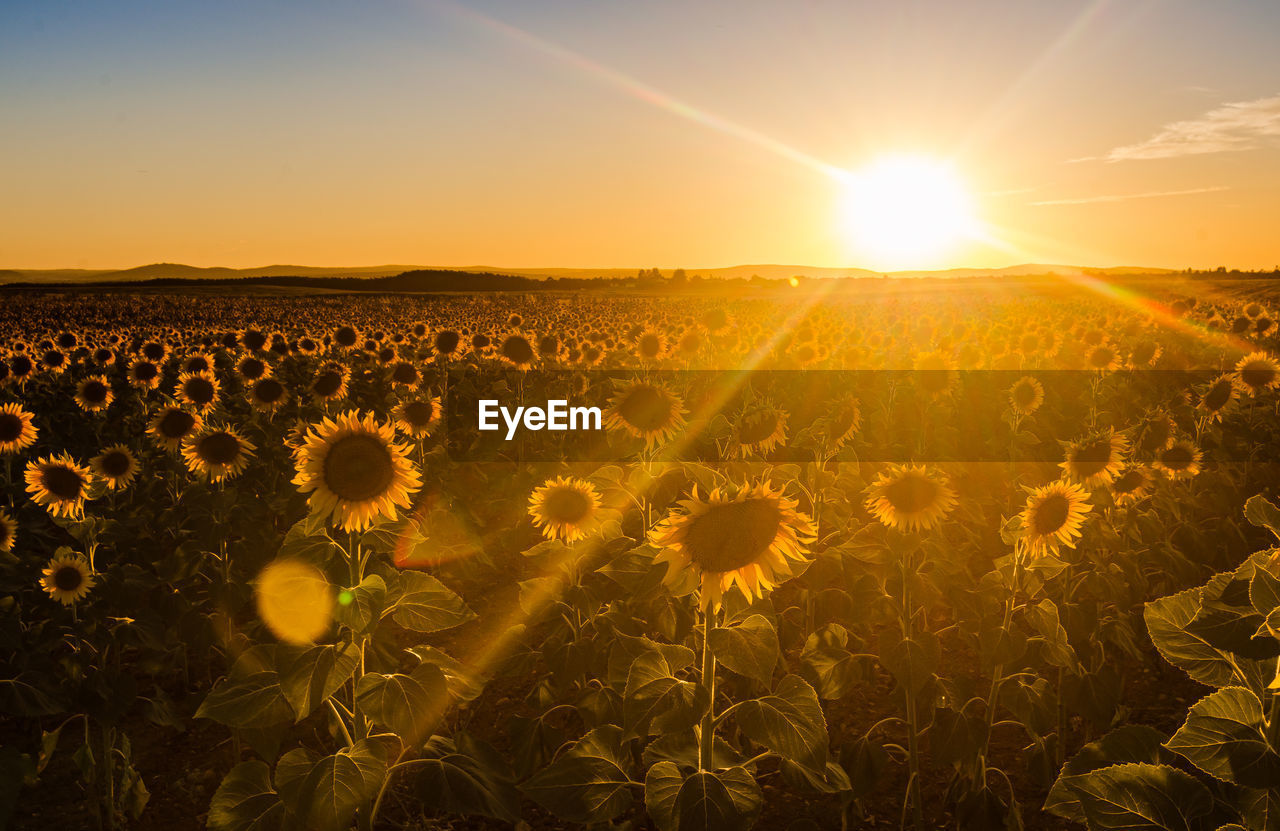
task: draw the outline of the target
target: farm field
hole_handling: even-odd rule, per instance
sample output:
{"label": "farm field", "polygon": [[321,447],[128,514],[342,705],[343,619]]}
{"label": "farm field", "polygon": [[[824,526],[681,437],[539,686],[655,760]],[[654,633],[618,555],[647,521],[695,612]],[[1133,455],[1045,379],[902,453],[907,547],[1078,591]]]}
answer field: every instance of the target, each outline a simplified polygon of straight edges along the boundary
{"label": "farm field", "polygon": [[[965,281],[924,290],[910,281],[739,297],[532,293],[485,296],[103,291],[5,293],[0,317],[0,828],[419,829],[493,828],[822,829],[1280,829],[1280,328],[1271,280],[1088,283]],[[474,421],[477,400],[529,405],[559,399],[601,407],[600,431],[481,436]]]}

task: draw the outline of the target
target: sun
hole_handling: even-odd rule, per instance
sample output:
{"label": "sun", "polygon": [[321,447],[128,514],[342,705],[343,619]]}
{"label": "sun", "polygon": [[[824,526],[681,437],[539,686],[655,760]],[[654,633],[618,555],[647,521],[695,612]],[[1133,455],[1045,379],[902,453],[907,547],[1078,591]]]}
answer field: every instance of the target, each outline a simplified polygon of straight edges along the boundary
{"label": "sun", "polygon": [[839,213],[840,231],[860,265],[883,270],[939,267],[961,244],[979,238],[979,224],[970,195],[963,181],[949,163],[923,156],[896,155],[879,158],[859,169],[843,173],[839,176],[842,186]]}

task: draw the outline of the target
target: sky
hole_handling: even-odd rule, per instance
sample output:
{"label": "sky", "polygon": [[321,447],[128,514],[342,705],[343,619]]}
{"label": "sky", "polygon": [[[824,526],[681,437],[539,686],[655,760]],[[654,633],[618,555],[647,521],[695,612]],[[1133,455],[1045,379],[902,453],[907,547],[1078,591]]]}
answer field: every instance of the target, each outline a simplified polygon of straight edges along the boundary
{"label": "sky", "polygon": [[[272,264],[706,268],[751,263],[875,268],[996,267],[1031,262],[1102,266],[1271,269],[1280,261],[1280,3],[1258,0],[921,0],[697,0],[270,0],[65,2],[0,0],[0,268],[124,268],[157,261],[244,267]],[[926,182],[870,176],[897,158],[938,173]],[[935,216],[941,191],[962,201],[962,221]]]}

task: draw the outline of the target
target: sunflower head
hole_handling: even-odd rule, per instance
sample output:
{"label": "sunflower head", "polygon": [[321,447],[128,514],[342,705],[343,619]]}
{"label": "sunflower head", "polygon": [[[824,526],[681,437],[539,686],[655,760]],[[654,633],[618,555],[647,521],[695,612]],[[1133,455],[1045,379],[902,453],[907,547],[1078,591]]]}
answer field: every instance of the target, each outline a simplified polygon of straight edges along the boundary
{"label": "sunflower head", "polygon": [[736,586],[749,599],[764,596],[765,592],[794,575],[793,564],[808,562],[808,547],[817,535],[812,519],[797,510],[796,503],[766,481],[744,487],[733,495],[716,489],[704,500],[695,487],[692,498],[680,501],[679,507],[650,532],[650,542],[661,550],[655,561],[667,564],[666,585],[679,589],[699,588],[701,608],[714,612],[719,609],[725,592]]}
{"label": "sunflower head", "polygon": [[90,460],[90,468],[111,490],[125,489],[137,475],[139,468],[137,460],[126,445],[117,445],[106,449]]}
{"label": "sunflower head", "polygon": [[521,334],[511,334],[505,338],[499,346],[498,353],[502,361],[514,367],[521,369],[526,369],[532,365],[536,357],[535,348],[528,338]]}
{"label": "sunflower head", "polygon": [[1030,491],[1022,516],[1023,538],[1030,552],[1035,553],[1056,551],[1062,546],[1074,548],[1075,540],[1081,536],[1080,530],[1085,514],[1091,510],[1087,493],[1081,485],[1058,481]]}
{"label": "sunflower head", "polygon": [[766,454],[786,440],[786,428],[788,415],[785,411],[771,405],[752,406],[738,417],[733,427],[733,442],[738,454],[745,458],[753,453]]}
{"label": "sunflower head", "polygon": [[59,549],[43,570],[40,580],[41,587],[53,599],[67,606],[72,605],[85,597],[95,584],[95,578],[87,561],[83,556],[64,547]]}
{"label": "sunflower head", "polygon": [[1128,449],[1128,439],[1112,430],[1087,437],[1068,445],[1065,452],[1065,461],[1059,464],[1069,481],[1081,484],[1088,488],[1111,482],[1125,465],[1124,455]]}
{"label": "sunflower head", "polygon": [[296,452],[297,475],[293,481],[302,492],[309,492],[312,510],[324,513],[346,531],[365,530],[379,517],[396,518],[398,508],[409,508],[410,495],[421,487],[421,481],[415,468],[408,458],[408,448],[396,442],[392,424],[375,421],[373,415],[348,412],[312,427],[303,444]]}
{"label": "sunflower head", "polygon": [[78,384],[75,399],[77,403],[84,411],[92,413],[99,412],[106,409],[114,399],[114,395],[111,385],[107,378],[100,376],[95,376],[84,379]]}
{"label": "sunflower head", "polygon": [[439,397],[433,397],[429,399],[413,399],[402,402],[393,409],[393,417],[396,428],[402,433],[414,439],[420,439],[432,433],[442,421],[443,410]]}
{"label": "sunflower head", "polygon": [[249,388],[249,399],[252,406],[259,411],[267,413],[273,412],[287,401],[288,393],[283,383],[273,376],[267,376],[259,379],[251,384]]}
{"label": "sunflower head", "polygon": [[197,414],[177,406],[167,406],[161,408],[151,419],[148,431],[159,446],[163,449],[175,452],[179,450],[184,439],[201,428],[204,420]]}
{"label": "sunflower head", "polygon": [[185,373],[179,376],[177,392],[177,397],[186,404],[202,412],[209,410],[217,403],[219,391],[219,382],[212,372],[202,372],[198,373]]}
{"label": "sunflower head", "polygon": [[1142,499],[1148,492],[1152,483],[1151,473],[1143,465],[1132,465],[1114,479],[1110,486],[1113,501],[1119,506],[1125,506],[1134,504]]}
{"label": "sunflower head", "polygon": [[645,441],[646,448],[666,442],[685,426],[684,410],[678,398],[663,386],[642,381],[634,381],[626,386],[611,400],[605,423],[609,429],[620,430]]}
{"label": "sunflower head", "polygon": [[254,456],[257,447],[230,428],[210,428],[189,434],[183,441],[181,447],[183,458],[189,470],[196,475],[214,482],[224,481],[242,472]]}
{"label": "sunflower head", "polygon": [[1209,384],[1200,397],[1198,407],[1208,415],[1210,422],[1221,420],[1224,411],[1236,397],[1237,391],[1234,377],[1228,374],[1223,374]]}
{"label": "sunflower head", "polygon": [[1235,367],[1235,379],[1240,392],[1253,396],[1280,387],[1280,362],[1266,352],[1259,351],[1241,358]]}
{"label": "sunflower head", "polygon": [[547,539],[558,539],[569,544],[587,536],[594,530],[601,502],[600,495],[594,486],[585,480],[563,476],[548,481],[533,491],[530,497],[528,512],[534,523]]}
{"label": "sunflower head", "polygon": [[11,552],[15,543],[17,534],[17,524],[13,517],[4,509],[0,509],[0,552]]}
{"label": "sunflower head", "polygon": [[11,402],[0,406],[0,455],[8,455],[16,453],[32,445],[37,437],[38,431],[33,422],[34,414],[28,411],[19,403]]}
{"label": "sunflower head", "polygon": [[85,500],[92,497],[90,490],[92,478],[89,470],[78,464],[68,455],[64,453],[56,456],[47,456],[28,464],[25,474],[28,492],[36,503],[45,507],[52,515],[78,519],[82,516]]}
{"label": "sunflower head", "polygon": [[939,471],[920,465],[894,465],[878,476],[877,480],[868,487],[866,493],[866,507],[880,522],[888,527],[908,532],[927,531],[939,525],[944,517],[957,503],[955,492],[951,489],[948,478]]}
{"label": "sunflower head", "polygon": [[1009,392],[1009,399],[1013,410],[1017,415],[1026,416],[1033,414],[1044,402],[1044,389],[1039,380],[1030,376],[1024,376],[1013,385]]}
{"label": "sunflower head", "polygon": [[1187,439],[1178,439],[1158,453],[1154,465],[1159,470],[1166,474],[1170,479],[1190,479],[1200,472],[1203,453],[1193,442]]}

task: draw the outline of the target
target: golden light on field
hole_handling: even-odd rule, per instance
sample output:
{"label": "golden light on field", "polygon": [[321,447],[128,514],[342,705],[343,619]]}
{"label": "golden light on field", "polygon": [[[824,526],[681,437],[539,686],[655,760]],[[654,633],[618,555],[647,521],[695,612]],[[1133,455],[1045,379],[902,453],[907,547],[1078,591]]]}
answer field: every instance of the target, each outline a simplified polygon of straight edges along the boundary
{"label": "golden light on field", "polygon": [[263,622],[280,640],[297,645],[310,645],[327,632],[332,618],[334,599],[332,589],[322,573],[313,566],[294,560],[277,560],[267,565],[259,575],[256,588],[258,612]]}
{"label": "golden light on field", "polygon": [[839,229],[856,261],[869,267],[888,270],[938,267],[964,243],[981,237],[981,224],[976,215],[972,199],[964,182],[948,163],[924,156],[894,155],[879,158],[858,169],[839,176],[843,189],[838,215]]}

